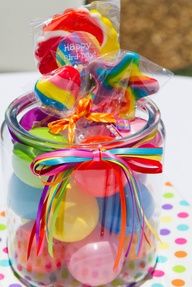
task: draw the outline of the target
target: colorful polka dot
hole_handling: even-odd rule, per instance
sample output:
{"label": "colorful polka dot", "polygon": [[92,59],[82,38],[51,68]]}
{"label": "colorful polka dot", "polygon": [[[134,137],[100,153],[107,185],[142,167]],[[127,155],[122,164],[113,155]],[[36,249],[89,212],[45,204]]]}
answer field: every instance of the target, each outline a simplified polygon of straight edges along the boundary
{"label": "colorful polka dot", "polygon": [[0,217],[5,217],[6,214],[5,211],[0,211]]}
{"label": "colorful polka dot", "polygon": [[174,196],[174,194],[170,192],[166,192],[168,193],[164,193],[163,197],[166,198],[173,198]]}
{"label": "colorful polka dot", "polygon": [[164,274],[164,271],[160,270],[155,270],[152,272],[152,276],[155,277],[160,277],[164,276],[165,272]]}
{"label": "colorful polka dot", "polygon": [[135,267],[135,262],[131,261],[128,265],[128,269],[129,268],[133,270]]}
{"label": "colorful polka dot", "polygon": [[[157,254],[158,254],[156,267],[151,268],[150,272],[152,279],[144,283],[144,286],[149,287],[185,287],[191,286],[188,277],[190,277],[190,266],[188,262],[191,262],[191,255],[190,248],[191,244],[192,216],[191,209],[187,207],[190,205],[187,201],[181,199],[175,191],[171,184],[168,184],[162,197],[160,224],[159,233],[162,241],[157,242]],[[0,279],[2,281],[1,285],[9,287],[22,287],[23,285],[11,272],[7,275],[7,270],[9,267],[7,256],[8,256],[8,251],[6,246],[5,235],[6,226],[4,217],[0,217],[0,233],[1,237],[0,248]],[[154,266],[155,257],[151,255],[152,261],[149,260],[149,255],[145,250],[145,259],[140,257],[138,261],[128,261],[125,266],[126,270],[124,278],[131,276],[136,280],[140,280],[143,276],[143,272],[147,271],[150,266]],[[67,269],[62,269],[60,275],[60,279],[66,282],[67,286],[80,287],[78,282],[70,278],[70,275]],[[109,282],[109,287],[123,285],[124,281],[118,277],[110,284]],[[55,274],[49,272],[49,276],[47,277],[50,281],[50,283],[56,281]],[[39,286],[45,286],[42,275],[41,278],[37,279]],[[91,275],[96,278],[99,275],[93,269]],[[32,282],[32,279],[26,275],[24,277],[28,282]],[[50,269],[49,262],[45,262],[48,272]],[[55,264],[60,268],[61,264],[59,260]],[[21,266],[18,266],[22,273],[24,269],[22,270]],[[88,271],[84,270],[85,277]],[[85,283],[84,287],[89,287]],[[15,247],[10,246],[11,250]]]}
{"label": "colorful polka dot", "polygon": [[9,285],[9,287],[22,287],[22,285],[18,284],[13,284]]}
{"label": "colorful polka dot", "polygon": [[4,249],[3,247],[3,252],[7,254],[8,252],[8,248],[6,246]]}
{"label": "colorful polka dot", "polygon": [[169,248],[169,244],[165,242],[160,242],[162,243],[159,243],[158,247],[159,245],[159,249],[164,250],[170,249]]}
{"label": "colorful polka dot", "polygon": [[10,264],[9,260],[5,259],[6,260],[0,260],[0,266],[2,267],[6,267],[10,266]]}
{"label": "colorful polka dot", "polygon": [[160,218],[160,222],[163,223],[171,223],[173,220],[174,219],[170,216],[161,216]]}
{"label": "colorful polka dot", "polygon": [[179,202],[181,206],[190,206],[189,202],[186,201],[186,200],[182,200]]}
{"label": "colorful polka dot", "polygon": [[180,279],[176,279],[172,281],[172,285],[175,286],[180,287],[185,286],[185,281]]}
{"label": "colorful polka dot", "polygon": [[180,231],[187,231],[189,228],[189,226],[185,224],[181,224],[177,226],[177,229]]}
{"label": "colorful polka dot", "polygon": [[162,209],[167,210],[171,210],[173,207],[173,205],[169,204],[164,204],[163,206],[162,204]]}
{"label": "colorful polka dot", "polygon": [[185,218],[189,217],[189,214],[186,212],[181,212],[176,215],[180,218]]}
{"label": "colorful polka dot", "polygon": [[3,280],[4,279],[4,275],[0,273],[0,280]]}
{"label": "colorful polka dot", "polygon": [[170,230],[168,229],[161,229],[160,231],[160,235],[165,236],[170,234]]}
{"label": "colorful polka dot", "polygon": [[173,267],[173,271],[177,273],[182,273],[186,271],[186,268],[184,266],[180,265],[177,265]]}
{"label": "colorful polka dot", "polygon": [[164,263],[168,261],[168,258],[165,256],[158,256],[157,261],[159,263]]}
{"label": "colorful polka dot", "polygon": [[187,256],[188,255],[186,251],[177,251],[176,253],[175,251],[175,256],[178,258],[183,258]]}
{"label": "colorful polka dot", "polygon": [[6,225],[4,224],[0,224],[0,231],[4,231],[6,229]]}
{"label": "colorful polka dot", "polygon": [[175,243],[179,245],[183,245],[187,243],[187,240],[184,238],[177,238],[175,241]]}
{"label": "colorful polka dot", "polygon": [[173,185],[170,181],[166,181],[168,182],[165,182],[165,186],[169,186],[172,187]]}

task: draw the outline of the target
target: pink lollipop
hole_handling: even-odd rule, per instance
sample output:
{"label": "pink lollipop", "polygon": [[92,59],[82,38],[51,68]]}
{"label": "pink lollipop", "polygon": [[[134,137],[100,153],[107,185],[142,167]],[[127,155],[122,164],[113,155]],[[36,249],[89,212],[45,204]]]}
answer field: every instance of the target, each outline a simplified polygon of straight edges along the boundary
{"label": "pink lollipop", "polygon": [[118,239],[116,235],[111,235],[105,230],[103,236],[100,235],[101,227],[98,227],[90,236],[85,239],[75,243],[69,244],[66,248],[66,258],[67,266],[70,272],[75,279],[79,281],[83,284],[94,286],[104,285],[109,283],[115,279],[121,271],[123,264],[124,258],[124,254],[122,257],[117,270],[113,270],[117,249],[118,243]]}

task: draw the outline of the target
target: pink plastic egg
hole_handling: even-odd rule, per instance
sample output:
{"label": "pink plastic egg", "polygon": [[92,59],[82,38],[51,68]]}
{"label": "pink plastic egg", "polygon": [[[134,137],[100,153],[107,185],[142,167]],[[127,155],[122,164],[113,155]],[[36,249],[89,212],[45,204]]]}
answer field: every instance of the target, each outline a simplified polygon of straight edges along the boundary
{"label": "pink plastic egg", "polygon": [[[79,189],[83,192],[89,193],[90,194],[96,197],[105,197],[110,196],[116,193],[119,189],[117,178],[115,171],[115,170],[112,166],[105,162],[101,160],[102,161],[95,161],[81,166],[73,172],[73,178]],[[123,182],[124,186],[126,183],[126,178],[122,171],[121,172],[121,178]]]}
{"label": "pink plastic egg", "polygon": [[83,284],[94,286],[98,286],[107,284],[112,281],[118,276],[121,271],[123,264],[124,258],[124,254],[123,254],[120,262],[118,268],[114,271],[114,264],[117,252],[118,245],[118,241],[117,236],[111,235],[106,231],[104,231],[104,236],[100,236],[101,228],[98,227],[91,235],[84,240],[71,244],[66,247],[66,263],[69,270],[72,276],[77,280]]}

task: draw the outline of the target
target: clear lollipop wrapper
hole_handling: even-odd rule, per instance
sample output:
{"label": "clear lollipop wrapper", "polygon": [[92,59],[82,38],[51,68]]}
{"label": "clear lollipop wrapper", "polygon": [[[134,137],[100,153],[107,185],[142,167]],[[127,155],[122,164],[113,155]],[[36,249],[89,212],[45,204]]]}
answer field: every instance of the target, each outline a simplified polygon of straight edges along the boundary
{"label": "clear lollipop wrapper", "polygon": [[111,2],[101,2],[94,2],[89,5],[74,9],[67,9],[63,12],[55,15],[39,24],[34,28],[35,32],[35,42],[34,53],[39,71],[43,74],[47,74],[59,67],[67,65],[78,66],[82,66],[87,64],[94,59],[100,56],[113,51],[116,52],[119,50],[119,8]]}
{"label": "clear lollipop wrapper", "polygon": [[[169,71],[155,64],[136,53],[129,51],[119,51],[117,54],[111,53],[105,55],[94,60],[82,68],[69,66],[63,66],[44,76],[35,84],[35,95],[41,101],[47,113],[58,114],[60,119],[52,124],[48,124],[52,133],[64,133],[66,136],[66,129],[73,133],[73,138],[85,140],[89,133],[91,138],[98,133],[97,131],[98,125],[103,126],[104,135],[117,138],[121,137],[123,131],[129,131],[130,127],[130,121],[135,120],[137,103],[146,97],[152,96],[158,92],[160,88],[173,75]],[[78,131],[78,137],[74,136],[77,129]],[[69,129],[72,124],[73,129]]]}
{"label": "clear lollipop wrapper", "polygon": [[91,89],[93,101],[97,109],[108,111],[119,114],[121,118],[126,118],[130,119],[134,118],[135,114],[136,103],[142,98],[156,94],[163,85],[169,80],[172,75],[172,73],[164,68],[157,65],[149,60],[134,52],[128,51],[120,51],[116,54],[107,54],[93,61],[84,68],[90,76],[92,85]]}

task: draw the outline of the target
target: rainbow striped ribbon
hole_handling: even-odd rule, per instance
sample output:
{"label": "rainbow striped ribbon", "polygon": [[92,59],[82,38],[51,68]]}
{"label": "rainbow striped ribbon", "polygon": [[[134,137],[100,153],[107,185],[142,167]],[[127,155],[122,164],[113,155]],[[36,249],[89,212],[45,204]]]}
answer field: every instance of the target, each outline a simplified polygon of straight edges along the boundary
{"label": "rainbow striped ribbon", "polygon": [[[39,253],[44,238],[47,237],[49,253],[53,256],[53,231],[61,203],[65,195],[70,179],[72,173],[74,169],[78,169],[83,164],[88,164],[94,161],[103,161],[108,163],[115,170],[118,180],[121,207],[121,228],[117,253],[114,265],[114,269],[117,268],[124,249],[126,234],[126,216],[127,212],[126,207],[126,200],[123,185],[120,174],[121,171],[125,174],[127,181],[130,187],[132,204],[134,200],[137,210],[137,215],[140,220],[141,230],[140,238],[138,244],[140,250],[143,238],[147,239],[144,230],[145,224],[149,228],[155,237],[159,238],[157,233],[150,224],[144,213],[138,194],[138,190],[137,181],[134,175],[134,171],[149,174],[162,173],[162,164],[161,162],[163,150],[162,148],[141,147],[132,147],[130,148],[116,148],[108,150],[95,150],[68,148],[45,153],[36,157],[31,165],[31,169],[36,176],[47,176],[48,180],[44,184],[44,189],[39,204],[36,220],[31,233],[28,249],[28,258],[29,258],[34,238],[36,237],[37,247],[37,253]],[[126,254],[127,257],[132,243],[134,230],[132,230],[132,235],[131,235]]]}

